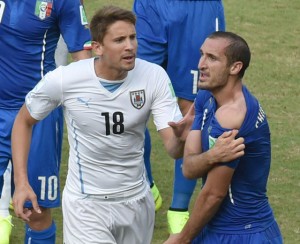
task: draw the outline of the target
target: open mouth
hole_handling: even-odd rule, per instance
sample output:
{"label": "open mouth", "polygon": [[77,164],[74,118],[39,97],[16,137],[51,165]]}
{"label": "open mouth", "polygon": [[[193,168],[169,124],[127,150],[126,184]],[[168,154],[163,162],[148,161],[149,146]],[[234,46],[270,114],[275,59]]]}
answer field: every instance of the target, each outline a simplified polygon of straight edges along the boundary
{"label": "open mouth", "polygon": [[199,80],[202,81],[206,80],[209,76],[208,73],[202,72],[200,72],[200,75]]}
{"label": "open mouth", "polygon": [[126,55],[128,56],[124,56],[123,59],[129,62],[133,61],[135,58],[135,56],[133,55]]}

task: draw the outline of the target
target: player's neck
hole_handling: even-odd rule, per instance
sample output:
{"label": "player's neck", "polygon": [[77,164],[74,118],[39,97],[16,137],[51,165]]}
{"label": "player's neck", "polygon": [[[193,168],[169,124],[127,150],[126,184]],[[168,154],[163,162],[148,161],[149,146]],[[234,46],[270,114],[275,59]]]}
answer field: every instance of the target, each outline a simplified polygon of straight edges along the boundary
{"label": "player's neck", "polygon": [[107,65],[98,58],[95,58],[94,65],[95,72],[97,76],[98,77],[107,80],[115,81],[116,80],[122,80],[126,78],[128,73],[128,71],[115,68]]}

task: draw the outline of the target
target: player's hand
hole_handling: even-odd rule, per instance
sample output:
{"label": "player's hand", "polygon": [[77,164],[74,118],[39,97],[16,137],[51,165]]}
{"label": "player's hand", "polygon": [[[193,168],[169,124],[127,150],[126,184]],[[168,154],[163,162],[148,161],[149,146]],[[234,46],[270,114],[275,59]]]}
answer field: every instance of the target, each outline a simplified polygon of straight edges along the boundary
{"label": "player's hand", "polygon": [[218,158],[214,161],[217,162],[229,162],[238,158],[244,155],[245,144],[244,143],[244,138],[241,137],[237,138],[236,137],[238,133],[238,130],[232,130],[230,131],[224,132],[216,141],[216,142],[212,150],[214,150],[214,155]]}
{"label": "player's hand", "polygon": [[[13,201],[14,211],[17,217],[27,222],[30,221],[30,217],[32,213],[32,211],[36,211],[37,213],[41,213],[41,211],[38,205],[36,195],[32,189],[29,184],[23,184],[23,185],[16,187],[15,190],[13,197]],[[24,208],[24,205],[25,201],[31,201],[33,206],[33,209]]]}
{"label": "player's hand", "polygon": [[194,108],[194,102],[190,107],[187,113],[182,119],[177,122],[172,121],[167,124],[173,129],[175,136],[179,138],[181,141],[185,141],[188,134],[191,128],[192,124],[194,120],[195,111]]}

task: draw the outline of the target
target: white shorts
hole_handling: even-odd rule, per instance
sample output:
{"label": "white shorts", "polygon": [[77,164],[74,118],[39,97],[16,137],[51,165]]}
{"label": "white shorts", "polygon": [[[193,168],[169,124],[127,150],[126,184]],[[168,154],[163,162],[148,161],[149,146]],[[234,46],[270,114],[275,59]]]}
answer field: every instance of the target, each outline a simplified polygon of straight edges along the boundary
{"label": "white shorts", "polygon": [[63,194],[62,202],[63,216],[63,232],[64,244],[112,244],[150,244],[152,239],[155,219],[155,207],[153,197],[151,192],[148,188],[137,196],[132,197],[120,200],[120,198],[105,200],[96,196],[76,195],[72,194],[65,187]]}

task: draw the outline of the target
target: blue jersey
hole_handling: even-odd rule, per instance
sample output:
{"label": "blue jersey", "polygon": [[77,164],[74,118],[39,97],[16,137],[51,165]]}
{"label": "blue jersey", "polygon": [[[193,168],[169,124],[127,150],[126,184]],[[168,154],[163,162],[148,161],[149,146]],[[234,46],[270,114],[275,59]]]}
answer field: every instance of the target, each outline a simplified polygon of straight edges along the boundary
{"label": "blue jersey", "polygon": [[[2,175],[12,157],[11,152],[11,132],[15,117],[25,100],[26,95],[48,71],[55,69],[54,54],[60,33],[64,39],[70,52],[80,51],[86,48],[90,49],[90,34],[85,13],[80,0],[0,0],[0,115],[0,194],[2,189]],[[39,205],[47,208],[60,206],[59,175],[63,129],[63,120],[62,111],[59,107],[45,119],[34,126],[28,161],[28,175],[29,181],[37,196]]]}
{"label": "blue jersey", "polygon": [[0,0],[0,88],[0,108],[7,109],[19,109],[24,102],[25,96],[47,72],[55,68],[54,53],[60,33],[61,32],[70,52],[81,51],[90,40],[90,35],[84,10],[80,0],[65,1],[57,0],[17,0],[13,1],[9,0]]}
{"label": "blue jersey", "polygon": [[[270,132],[266,116],[261,106],[255,97],[243,86],[243,92],[246,102],[247,110],[244,121],[239,131],[238,137],[243,137],[245,140],[245,154],[240,158],[231,162],[223,164],[235,169],[235,170],[228,193],[218,211],[212,220],[208,223],[207,228],[215,232],[236,234],[241,233],[252,233],[262,231],[269,227],[274,223],[274,216],[266,194],[267,190],[266,187],[270,169],[271,157]],[[228,130],[219,124],[215,116],[215,112],[217,108],[215,99],[209,91],[200,90],[195,101],[196,115],[193,127],[194,130],[201,130],[201,134],[202,152],[206,151],[213,146],[215,141],[223,132]],[[202,183],[205,184],[205,176]]]}
{"label": "blue jersey", "polygon": [[195,98],[198,90],[197,86],[198,78],[198,64],[200,57],[200,48],[205,39],[213,32],[220,30],[225,31],[225,20],[223,4],[221,0],[206,1],[200,0],[186,1],[188,0],[135,0],[133,9],[137,16],[136,31],[137,31],[138,47],[137,54],[139,58],[161,65],[165,68],[171,80],[176,96],[183,99],[193,101]]}

